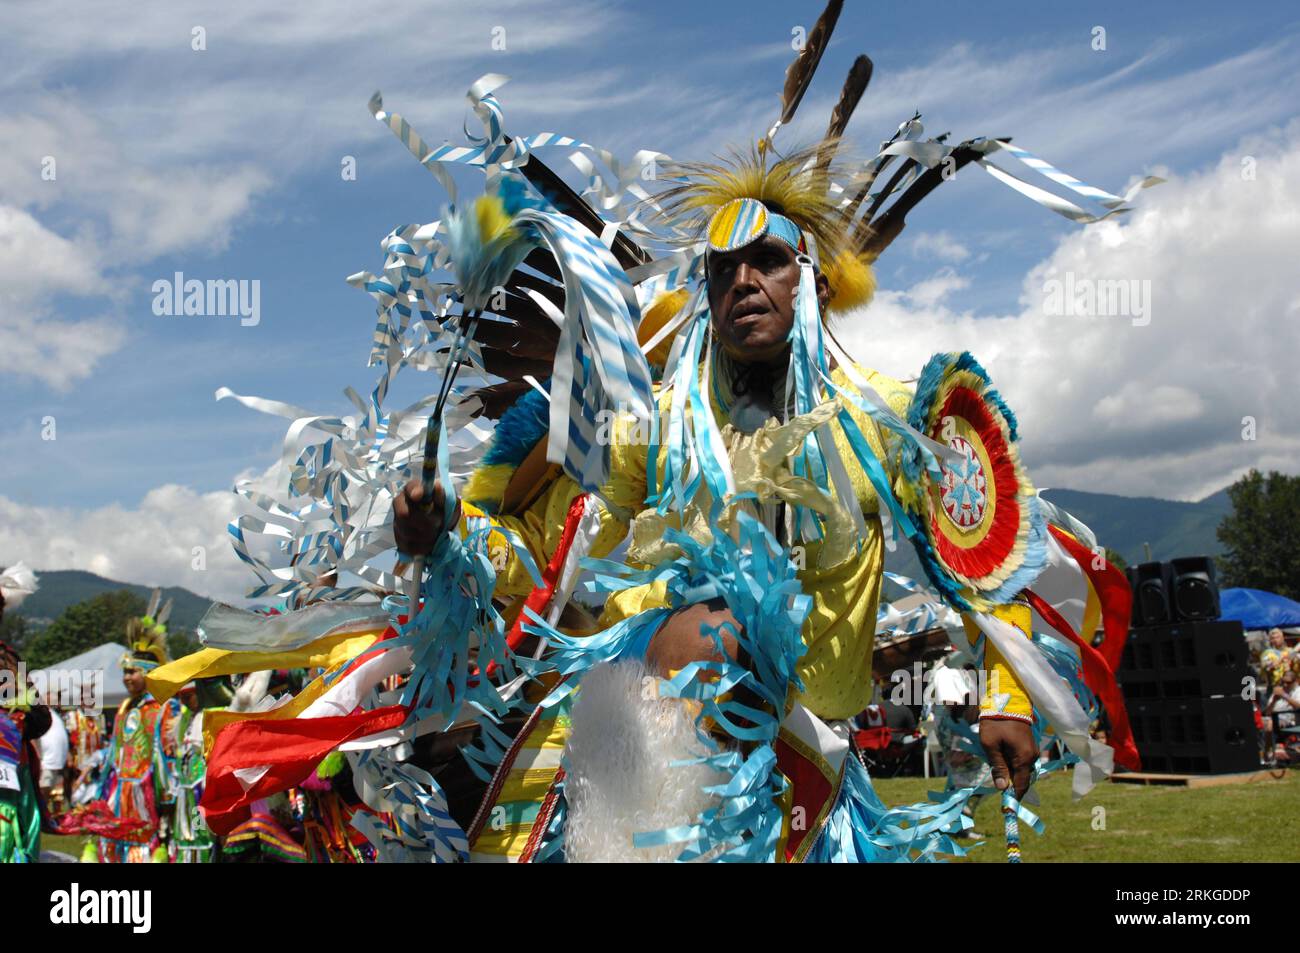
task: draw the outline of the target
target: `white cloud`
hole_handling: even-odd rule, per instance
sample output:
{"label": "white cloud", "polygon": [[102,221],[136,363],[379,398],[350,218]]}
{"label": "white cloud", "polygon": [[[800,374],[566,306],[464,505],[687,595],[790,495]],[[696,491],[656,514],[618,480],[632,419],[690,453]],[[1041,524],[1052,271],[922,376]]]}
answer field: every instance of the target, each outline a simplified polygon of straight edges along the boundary
{"label": "white cloud", "polygon": [[[0,496],[0,551],[7,560],[21,559],[44,570],[83,569],[112,579],[150,585],[179,585],[206,596],[237,596],[251,578],[230,550],[225,525],[234,515],[236,497],[230,493],[199,494],[181,486],[167,485],[150,490],[135,508],[112,505],[93,510],[23,505]],[[197,546],[201,550],[207,569],[193,569]]]}
{"label": "white cloud", "polygon": [[[232,143],[204,158],[170,154],[157,137],[149,140],[149,148],[134,140],[132,127],[121,124],[123,109],[106,108],[98,115],[72,93],[42,93],[29,103],[30,112],[0,112],[0,138],[21,145],[0,158],[0,201],[62,217],[73,208],[78,225],[77,248],[81,258],[116,268],[148,261],[165,252],[219,250],[227,244],[234,224],[246,214],[254,197],[270,185],[271,175]],[[65,264],[70,272],[79,262],[69,259]]]}
{"label": "white cloud", "polygon": [[119,200],[108,210],[111,230],[120,253],[118,260],[145,262],[165,253],[183,249],[221,250],[229,243],[233,226],[249,211],[253,198],[270,185],[270,176],[255,168],[244,166],[222,170],[207,168],[170,169],[159,172],[134,171],[120,180]]}
{"label": "white cloud", "polygon": [[[39,96],[32,114],[0,114],[0,139],[21,145],[0,155],[0,372],[33,377],[61,391],[90,374],[101,359],[119,349],[127,339],[124,325],[112,313],[131,281],[111,278],[107,273],[150,261],[163,253],[187,250],[217,251],[229,242],[234,224],[247,214],[254,196],[269,185],[269,176],[248,164],[163,166],[132,159],[104,122],[65,96]],[[93,300],[99,316],[68,318],[69,301]],[[68,238],[49,222],[55,217],[74,220],[76,232]]]}
{"label": "white cloud", "polygon": [[89,375],[101,359],[119,349],[125,339],[125,332],[118,323],[107,319],[59,320],[37,310],[30,310],[13,321],[0,317],[0,372],[37,378],[57,390],[66,391],[78,380]]}
{"label": "white cloud", "polygon": [[920,309],[934,308],[954,293],[970,286],[970,280],[949,269],[943,269],[932,277],[922,280],[903,293],[909,306]]}
{"label": "white cloud", "polygon": [[25,298],[75,290],[93,293],[102,289],[103,282],[91,250],[59,235],[44,226],[26,211],[0,204],[0,286],[4,295]]}
{"label": "white cloud", "polygon": [[85,244],[56,234],[24,211],[0,203],[0,372],[36,378],[61,391],[90,372],[101,358],[119,348],[125,335],[114,322],[101,318],[68,319],[56,316],[47,299],[58,293],[90,294],[104,291],[105,285],[94,251]]}
{"label": "white cloud", "polygon": [[[365,101],[376,86],[389,84],[393,107],[408,111],[415,122],[438,115],[428,129],[456,129],[467,111],[463,92],[493,55],[494,28],[501,27],[514,66],[539,52],[576,46],[609,29],[616,15],[579,2],[545,12],[519,0],[474,14],[451,2],[413,4],[403,9],[403,19],[437,25],[435,29],[395,29],[391,17],[364,15],[350,2],[323,0],[308,11],[249,4],[174,3],[147,13],[130,3],[81,2],[61,5],[55,30],[44,6],[18,2],[0,7],[0,60],[16,65],[0,76],[0,200],[0,372],[31,375],[60,390],[89,374],[101,358],[124,345],[125,329],[112,319],[113,306],[142,277],[134,271],[165,254],[208,254],[223,251],[262,195],[323,162],[335,168],[341,155],[374,152],[380,165],[410,162],[385,131],[365,115]],[[580,76],[569,73],[520,88],[514,112],[571,115],[599,104],[610,110],[652,96],[653,89],[607,71]],[[100,318],[59,316],[93,295]],[[205,28],[207,50],[191,49],[192,29]],[[54,294],[64,294],[56,310],[46,302]]]}
{"label": "white cloud", "polygon": [[[1145,381],[1129,381],[1124,383],[1116,393],[1105,395],[1097,401],[1091,416],[1099,425],[1113,432],[1137,432],[1153,425],[1169,425],[1197,421],[1205,411],[1205,404],[1200,395],[1188,387],[1171,384],[1152,385]],[[1140,414],[1133,413],[1136,406],[1141,408]]]}
{"label": "white cloud", "polygon": [[[1071,233],[1024,278],[1021,311],[1007,315],[981,315],[960,306],[961,280],[948,269],[906,291],[884,290],[866,313],[846,320],[843,336],[861,361],[902,377],[916,374],[931,352],[969,349],[982,361],[1020,418],[1026,458],[1040,484],[1193,500],[1224,485],[1252,466],[1300,472],[1300,419],[1294,415],[1296,358],[1300,353],[1300,293],[1294,279],[1294,255],[1300,239],[1300,126],[1299,122],[1240,143],[1213,168],[1146,191],[1128,222],[1110,221]],[[1071,273],[1077,283],[1120,279],[1150,284],[1149,324],[1136,317],[1066,316],[1048,313],[1049,283]],[[1242,440],[1243,418],[1255,418],[1257,440]],[[1242,155],[1256,158],[1255,179],[1243,178]]]}
{"label": "white cloud", "polygon": [[[157,586],[179,585],[204,596],[224,600],[241,600],[247,590],[258,583],[255,574],[233,554],[226,526],[241,511],[242,501],[231,491],[199,493],[188,487],[169,484],[150,489],[136,505],[128,507],[116,504],[85,510],[70,507],[28,506],[0,495],[0,566],[21,559],[39,570],[84,569],[114,580]],[[262,491],[270,489],[275,466],[256,478],[254,485]],[[252,478],[247,472],[236,479]]]}
{"label": "white cloud", "polygon": [[970,251],[965,245],[958,241],[947,230],[918,234],[911,244],[911,252],[914,257],[924,260],[929,259],[949,263],[960,263],[970,257]]}

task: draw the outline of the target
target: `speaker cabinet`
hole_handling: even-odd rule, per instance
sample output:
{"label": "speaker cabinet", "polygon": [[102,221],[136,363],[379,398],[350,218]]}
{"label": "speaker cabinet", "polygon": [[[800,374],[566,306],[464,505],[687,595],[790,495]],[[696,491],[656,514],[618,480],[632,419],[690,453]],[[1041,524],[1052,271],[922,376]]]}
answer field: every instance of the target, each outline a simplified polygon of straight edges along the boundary
{"label": "speaker cabinet", "polygon": [[1165,563],[1149,562],[1128,569],[1129,580],[1133,593],[1132,625],[1137,626],[1150,626],[1166,624],[1174,621],[1173,608],[1170,597],[1171,592],[1169,567]]}
{"label": "speaker cabinet", "polygon": [[1213,561],[1208,556],[1178,558],[1167,563],[1149,562],[1127,569],[1127,576],[1133,595],[1131,623],[1136,627],[1163,625],[1179,621],[1209,621],[1219,618],[1220,603]]}
{"label": "speaker cabinet", "polygon": [[1259,767],[1259,748],[1251,703],[1234,696],[1220,698],[1132,702],[1128,707],[1134,739],[1145,770],[1156,773],[1194,774],[1221,774],[1253,771]]}
{"label": "speaker cabinet", "polygon": [[1190,557],[1171,560],[1170,568],[1172,600],[1175,617],[1182,621],[1204,621],[1218,619],[1220,612],[1220,603],[1213,561],[1207,557]]}
{"label": "speaker cabinet", "polygon": [[1248,649],[1240,621],[1216,621],[1212,622],[1185,622],[1130,630],[1117,676],[1126,698],[1134,700],[1153,699],[1196,699],[1219,695],[1241,696],[1245,679],[1250,676]]}

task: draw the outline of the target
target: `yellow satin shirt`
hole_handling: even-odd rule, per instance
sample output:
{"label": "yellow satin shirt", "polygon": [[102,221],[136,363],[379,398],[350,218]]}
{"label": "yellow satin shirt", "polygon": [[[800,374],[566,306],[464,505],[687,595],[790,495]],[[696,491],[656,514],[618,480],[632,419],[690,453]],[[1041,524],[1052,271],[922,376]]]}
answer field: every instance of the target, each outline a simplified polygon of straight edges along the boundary
{"label": "yellow satin shirt", "polygon": [[[802,630],[807,650],[798,667],[806,689],[798,700],[822,719],[843,719],[859,713],[871,700],[874,633],[881,590],[884,550],[878,498],[865,473],[854,457],[839,422],[829,424],[866,519],[867,535],[856,540],[849,557],[832,566],[819,566],[821,543],[807,543],[799,579],[813,603]],[[558,544],[571,500],[581,491],[571,479],[562,475],[519,517],[492,517],[493,523],[510,528],[522,538],[538,565],[545,565]],[[648,445],[642,440],[628,438],[635,432],[628,421],[620,421],[612,428],[610,476],[603,493],[612,504],[631,514],[645,510]],[[645,609],[666,604],[664,583],[614,593],[607,599],[601,623],[607,626]],[[901,382],[861,367],[858,371],[896,412],[903,414],[912,394]],[[531,591],[532,581],[520,561],[509,555],[498,578],[497,593],[517,596]],[[629,523],[605,511],[592,556],[606,556],[626,537]],[[851,404],[848,410],[879,460],[885,461],[885,446],[878,426]],[[838,367],[832,375],[836,383],[855,393],[846,375]],[[720,427],[730,421],[714,399],[713,408]],[[665,413],[672,391],[664,389],[659,398],[660,413]],[[662,477],[667,450],[661,447],[657,466]],[[493,547],[504,546],[504,540],[492,540]]]}

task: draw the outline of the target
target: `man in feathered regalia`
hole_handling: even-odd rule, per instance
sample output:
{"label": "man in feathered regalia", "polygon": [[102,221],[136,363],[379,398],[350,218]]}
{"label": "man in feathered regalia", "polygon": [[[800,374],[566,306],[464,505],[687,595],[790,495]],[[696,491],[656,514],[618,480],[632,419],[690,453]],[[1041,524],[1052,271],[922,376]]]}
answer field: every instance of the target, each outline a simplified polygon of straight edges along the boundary
{"label": "man in feathered regalia", "polygon": [[[971,354],[935,354],[910,386],[857,362],[834,334],[834,317],[865,307],[875,288],[872,266],[924,196],[968,163],[1075,221],[1100,220],[1130,201],[1082,184],[1005,140],[927,140],[914,116],[865,164],[838,158],[845,127],[872,74],[868,57],[856,59],[822,140],[783,154],[773,143],[806,91],[843,4],[832,0],[787,73],[780,118],[755,145],[710,163],[677,164],[644,152],[633,165],[558,133],[507,136],[496,75],[481,77],[467,96],[485,131],[466,146],[431,147],[375,94],[370,110],[448,190],[452,203],[442,221],[393,231],[383,274],[351,277],[380,302],[371,360],[385,371],[356,418],[304,417],[289,405],[221,392],[257,409],[296,418],[285,450],[292,469],[285,503],[240,488],[265,517],[241,516],[230,528],[238,553],[263,579],[251,597],[306,593],[308,606],[269,620],[220,606],[200,626],[206,650],[151,674],[150,687],[165,696],[193,677],[289,666],[319,667],[324,674],[273,710],[225,717],[214,729],[203,805],[215,832],[232,828],[258,799],[302,782],[332,749],[344,749],[365,811],[352,819],[383,859],[840,861],[925,860],[965,852],[952,838],[971,826],[962,811],[976,794],[1001,792],[1010,857],[1018,858],[1017,822],[1039,823],[1021,804],[1048,728],[1069,749],[1077,792],[1134,754],[1113,675],[1126,627],[1129,597],[1122,576],[1095,561],[1090,531],[1037,495],[1018,458],[1018,422]],[[867,705],[885,551],[906,540],[915,548],[935,596],[969,623],[963,651],[987,674],[977,730],[996,787],[960,787],[929,803],[886,808],[852,749],[850,718]],[[990,164],[1004,151],[1109,210],[1093,217]],[[382,406],[393,377],[406,366],[441,371],[441,392],[397,413]],[[600,619],[576,625],[565,614],[580,568],[606,597]],[[589,183],[580,196],[535,156],[542,146],[570,146]],[[291,564],[273,569],[248,548],[254,535],[284,537]],[[449,172],[459,166],[484,170],[487,191],[466,202]],[[1088,738],[1089,715],[1101,700],[1113,725],[1112,750]],[[323,568],[360,577],[364,585],[320,587]],[[647,192],[638,171],[656,162],[661,188]],[[373,564],[396,541],[396,569]],[[1107,638],[1100,652],[1087,641],[1103,620]]]}
{"label": "man in feathered regalia", "polygon": [[[723,514],[721,525],[710,520],[711,499],[704,495],[667,514],[647,502],[651,466],[658,486],[669,487],[670,448],[663,444],[652,462],[634,420],[622,417],[611,430],[610,475],[601,495],[609,504],[591,555],[604,557],[631,531],[628,562],[644,568],[678,557],[681,548],[665,541],[666,531],[684,532],[705,546],[717,531],[733,531],[737,512],[749,511],[797,558],[799,588],[811,598],[800,632],[805,650],[795,670],[802,688],[790,698],[826,723],[848,719],[870,703],[872,654],[885,551],[880,498],[868,468],[884,471],[887,490],[896,478],[883,428],[846,400],[824,402],[819,393],[801,415],[792,369],[806,329],[795,324],[811,310],[820,325],[829,315],[864,305],[875,285],[866,256],[848,246],[841,214],[827,191],[830,171],[816,160],[836,146],[830,141],[776,160],[758,148],[719,164],[669,168],[668,176],[685,180],[663,197],[666,206],[707,242],[704,285],[712,353],[688,365],[693,377],[678,376],[659,391],[660,434],[667,434],[676,387],[708,387],[706,401],[692,410],[712,414],[740,494],[755,498]],[[640,617],[649,622],[619,660],[638,660],[650,675],[668,678],[695,663],[722,661],[712,633],[720,633],[722,653],[737,662],[744,628],[722,595],[678,607],[661,584],[649,583],[612,593],[599,624],[603,630]],[[1038,750],[1031,730],[1030,705],[1013,672],[1003,668],[999,685],[1015,702],[983,713],[980,736],[1004,785],[1014,777],[1018,795],[1026,790]],[[519,515],[491,517],[493,523],[516,532],[539,563],[559,544],[563,514],[583,491],[571,478],[559,476]],[[402,552],[428,553],[443,530],[441,486],[427,508],[421,481],[412,480],[395,503],[395,533]],[[841,458],[849,499],[835,483],[825,489],[790,459],[821,426]],[[914,396],[906,385],[866,367],[841,367],[833,357],[827,361],[831,382],[848,391],[856,373],[900,416]],[[489,488],[502,475],[479,469],[463,491],[465,519],[500,507]],[[524,595],[532,588],[527,575],[512,553],[497,580],[497,595]],[[662,314],[686,306],[685,294],[668,295],[650,308],[641,337],[652,334]],[[498,446],[516,437],[510,429],[523,410],[517,406],[499,425]],[[615,513],[635,513],[630,523]]]}

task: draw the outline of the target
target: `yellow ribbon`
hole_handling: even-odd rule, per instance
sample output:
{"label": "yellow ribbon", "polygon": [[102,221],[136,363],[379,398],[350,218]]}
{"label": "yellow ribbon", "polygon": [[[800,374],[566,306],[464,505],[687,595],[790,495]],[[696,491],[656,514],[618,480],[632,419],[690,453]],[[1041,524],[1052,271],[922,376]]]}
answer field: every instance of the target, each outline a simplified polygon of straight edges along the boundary
{"label": "yellow ribbon", "polygon": [[340,633],[329,635],[294,650],[283,652],[240,652],[216,649],[204,649],[159,667],[145,677],[149,691],[157,700],[166,701],[192,679],[286,668],[322,668],[329,670],[350,660],[373,644],[383,632],[378,630],[367,633]]}

